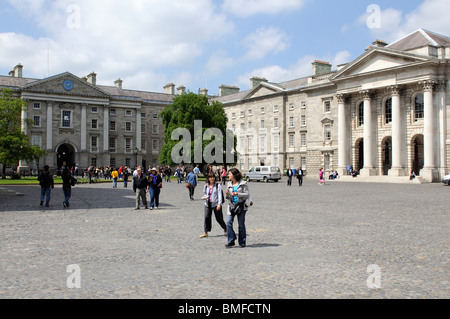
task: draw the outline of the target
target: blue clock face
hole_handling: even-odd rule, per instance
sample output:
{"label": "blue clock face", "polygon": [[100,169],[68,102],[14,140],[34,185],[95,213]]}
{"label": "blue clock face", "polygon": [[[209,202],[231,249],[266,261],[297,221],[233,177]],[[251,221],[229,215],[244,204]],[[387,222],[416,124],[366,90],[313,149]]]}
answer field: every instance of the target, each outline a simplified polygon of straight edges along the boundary
{"label": "blue clock face", "polygon": [[69,91],[73,89],[74,85],[72,81],[70,80],[65,80],[63,83],[63,85],[64,89]]}

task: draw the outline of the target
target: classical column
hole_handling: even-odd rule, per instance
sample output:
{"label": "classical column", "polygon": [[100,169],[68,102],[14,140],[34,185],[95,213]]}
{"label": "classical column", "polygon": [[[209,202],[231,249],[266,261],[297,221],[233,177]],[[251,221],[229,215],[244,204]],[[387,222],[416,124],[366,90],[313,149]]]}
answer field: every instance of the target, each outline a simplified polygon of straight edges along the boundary
{"label": "classical column", "polygon": [[81,152],[83,152],[87,150],[87,106],[86,104],[82,104],[81,117]]}
{"label": "classical column", "polygon": [[439,131],[440,157],[439,159],[440,163],[439,167],[441,176],[444,176],[447,172],[447,150],[446,146],[447,140],[447,109],[446,105],[447,105],[446,97],[447,81],[443,80],[437,84],[436,90],[438,94],[437,99],[437,104],[439,115],[439,125],[440,129]]}
{"label": "classical column", "polygon": [[[109,153],[109,111],[109,107],[110,106],[106,105],[104,107],[104,123],[103,127],[104,131],[103,134],[104,138],[103,145],[103,150],[105,153]],[[109,165],[109,164],[110,163],[106,164]]]}
{"label": "classical column", "polygon": [[141,109],[137,109],[136,112],[136,143],[135,148],[138,148],[136,149],[141,150],[142,133],[141,124],[142,124]]}
{"label": "classical column", "polygon": [[389,88],[391,94],[392,102],[392,167],[389,171],[389,176],[406,176],[406,171],[402,163],[402,136],[401,131],[402,125],[401,110],[400,101],[399,86],[393,86]]}
{"label": "classical column", "polygon": [[433,95],[434,81],[424,81],[420,82],[424,89],[424,158],[424,168],[419,175],[424,178],[425,181],[431,182],[436,181],[437,177],[437,165],[436,158],[437,160],[436,143],[436,127],[434,103],[433,99]]}
{"label": "classical column", "polygon": [[364,90],[359,93],[364,96],[364,130],[363,134],[364,138],[364,167],[361,171],[361,176],[372,176],[376,175],[376,169],[374,165],[374,149],[376,152],[376,148],[374,143],[373,128],[372,103],[371,94],[370,90]]}
{"label": "classical column", "polygon": [[346,166],[351,164],[349,154],[347,122],[348,121],[346,113],[345,102],[345,95],[341,94],[337,94],[338,104],[338,155],[339,153],[338,161],[339,159],[338,168],[339,174],[343,175],[347,175]]}
{"label": "classical column", "polygon": [[47,151],[52,152],[53,150],[53,102],[51,101],[47,101],[47,133],[46,131],[47,137],[46,136],[47,141],[47,145],[46,147]]}

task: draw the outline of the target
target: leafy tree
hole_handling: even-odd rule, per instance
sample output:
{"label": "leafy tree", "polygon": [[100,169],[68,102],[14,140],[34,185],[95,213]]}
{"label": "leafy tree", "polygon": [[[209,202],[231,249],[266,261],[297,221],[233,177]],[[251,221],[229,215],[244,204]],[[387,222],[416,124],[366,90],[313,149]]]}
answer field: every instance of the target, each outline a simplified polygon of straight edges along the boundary
{"label": "leafy tree", "polygon": [[40,158],[46,152],[36,147],[30,145],[29,138],[21,129],[21,111],[26,108],[26,103],[20,99],[12,98],[12,90],[7,89],[3,89],[0,96],[0,161],[3,165],[2,177],[5,178],[5,166],[15,164],[22,160],[29,162]]}
{"label": "leafy tree", "polygon": [[[208,164],[235,165],[237,161],[236,142],[236,138],[232,132],[227,130],[227,124],[228,120],[221,103],[215,101],[210,103],[206,95],[198,95],[191,92],[175,97],[172,104],[168,106],[161,112],[160,117],[165,127],[164,144],[159,159],[161,163],[165,165],[186,164],[198,164],[201,166],[207,164],[206,159],[203,155],[200,160],[195,155],[195,146],[201,147],[202,153],[211,149],[213,145],[222,145],[213,149],[212,153],[223,159]],[[186,147],[192,156],[186,161],[182,162],[174,162],[173,153],[174,147],[181,143],[185,143]],[[184,128],[186,132],[189,131],[190,139],[173,140],[173,132]],[[201,121],[202,124],[200,137],[195,135],[195,121]],[[204,133],[212,130],[222,133],[209,135]],[[227,149],[227,140],[232,142],[232,146],[230,150],[230,142]]]}

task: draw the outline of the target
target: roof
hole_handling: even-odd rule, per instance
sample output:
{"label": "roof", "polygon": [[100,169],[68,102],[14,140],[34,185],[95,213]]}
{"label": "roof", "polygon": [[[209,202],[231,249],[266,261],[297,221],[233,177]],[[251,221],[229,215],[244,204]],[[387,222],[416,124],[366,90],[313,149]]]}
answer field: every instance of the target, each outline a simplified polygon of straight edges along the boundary
{"label": "roof", "polygon": [[450,45],[450,38],[446,36],[422,29],[420,29],[387,46],[390,49],[402,51],[406,51],[425,46],[444,47]]}

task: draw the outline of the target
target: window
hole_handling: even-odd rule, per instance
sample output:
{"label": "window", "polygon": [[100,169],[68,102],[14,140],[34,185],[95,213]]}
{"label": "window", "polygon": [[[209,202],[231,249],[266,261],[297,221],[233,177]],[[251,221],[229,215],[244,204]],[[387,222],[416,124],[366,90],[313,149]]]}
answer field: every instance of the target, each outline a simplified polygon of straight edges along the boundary
{"label": "window", "polygon": [[331,139],[331,126],[330,124],[326,124],[325,126],[324,124],[324,137],[325,141],[330,141]]}
{"label": "window", "polygon": [[249,137],[248,138],[248,151],[252,151],[253,149],[253,140],[251,136]]}
{"label": "window", "polygon": [[301,160],[301,166],[302,170],[306,170],[307,161],[306,157],[302,157]]}
{"label": "window", "polygon": [[252,122],[248,122],[247,127],[248,125],[248,130],[251,130],[252,128]]}
{"label": "window", "polygon": [[131,159],[130,158],[126,158],[125,161],[125,166],[127,167],[131,167]]}
{"label": "window", "polygon": [[301,126],[304,127],[306,126],[306,115],[302,115],[301,118]]}
{"label": "window", "polygon": [[249,109],[248,112],[248,116],[252,116],[252,109]]}
{"label": "window", "polygon": [[243,118],[245,117],[245,112],[243,111],[240,112],[240,117]]}
{"label": "window", "polygon": [[114,152],[112,153],[116,152],[116,139],[114,138],[110,138],[109,143],[110,152]]}
{"label": "window", "polygon": [[98,129],[98,120],[96,119],[92,119],[91,122],[91,129]]}
{"label": "window", "polygon": [[157,120],[158,119],[158,115],[159,114],[155,113],[153,115],[153,120]]}
{"label": "window", "polygon": [[423,93],[419,93],[421,94],[417,94],[414,101],[414,118],[416,122],[420,119],[423,119],[424,117],[424,97]]}
{"label": "window", "polygon": [[32,137],[32,146],[35,146],[40,147],[41,141],[40,135],[36,134],[33,134]]}
{"label": "window", "polygon": [[279,109],[278,105],[274,105],[273,109],[274,113],[278,112],[279,110]]}
{"label": "window", "polygon": [[243,151],[245,150],[245,142],[244,137],[241,137],[239,141],[239,149]]}
{"label": "window", "polygon": [[132,130],[132,123],[130,122],[126,122],[125,129],[126,132],[131,132]]}
{"label": "window", "polygon": [[325,101],[324,104],[324,113],[330,113],[331,111],[331,102],[329,101]]}
{"label": "window", "polygon": [[272,151],[277,152],[279,149],[279,135],[274,135],[274,142],[273,146],[274,150]]}
{"label": "window", "polygon": [[152,134],[154,134],[154,135],[158,134],[159,129],[158,125],[152,125]]}
{"label": "window", "polygon": [[145,119],[146,117],[146,113],[141,113],[141,119]]}
{"label": "window", "polygon": [[91,139],[91,148],[97,148],[98,146],[98,137],[96,136],[92,136]]}
{"label": "window", "polygon": [[236,125],[234,124],[232,124],[232,130],[234,134],[236,131]]}
{"label": "window", "polygon": [[260,128],[263,129],[265,128],[265,120],[261,120],[261,123]]}
{"label": "window", "polygon": [[241,133],[242,132],[246,131],[245,130],[245,123],[241,123],[240,126]]}
{"label": "window", "polygon": [[236,119],[236,113],[232,113],[232,119]]}
{"label": "window", "polygon": [[158,140],[152,140],[152,150],[154,151],[158,151],[159,144]]}
{"label": "window", "polygon": [[261,114],[265,114],[265,107],[261,107]]}
{"label": "window", "polygon": [[385,124],[388,124],[392,122],[392,98],[390,98],[386,100],[385,105]]}
{"label": "window", "polygon": [[92,107],[91,110],[92,113],[98,113],[98,108],[96,107]]}
{"label": "window", "polygon": [[324,169],[326,170],[330,170],[331,168],[331,159],[330,154],[325,154],[324,157]]}
{"label": "window", "polygon": [[147,140],[143,139],[141,141],[141,148],[142,150],[146,150],[146,141]]}
{"label": "window", "polygon": [[302,147],[306,147],[306,134],[301,134],[301,145]]}
{"label": "window", "polygon": [[91,160],[91,166],[96,167],[97,167],[97,157],[92,157]]}
{"label": "window", "polygon": [[142,123],[141,126],[141,133],[144,134],[146,133],[146,124]]}
{"label": "window", "polygon": [[132,139],[130,138],[125,138],[125,147],[127,151],[131,150],[132,146]]}
{"label": "window", "polygon": [[132,116],[132,111],[130,110],[126,110],[125,113],[126,116]]}
{"label": "window", "polygon": [[302,101],[301,104],[301,108],[304,109],[307,107],[307,106],[305,101]]}
{"label": "window", "polygon": [[278,128],[279,127],[279,123],[278,118],[274,118],[274,128]]}
{"label": "window", "polygon": [[266,151],[266,141],[265,136],[261,136],[260,139],[260,151],[261,153],[265,153]]}
{"label": "window", "polygon": [[116,131],[116,122],[114,121],[110,121],[110,131]]}
{"label": "window", "polygon": [[33,109],[41,109],[41,104],[37,102],[35,103],[33,103]]}
{"label": "window", "polygon": [[295,161],[294,157],[289,157],[289,168],[294,168],[295,166],[294,167]]}
{"label": "window", "polygon": [[34,116],[33,119],[33,126],[36,127],[40,127],[40,116]]}
{"label": "window", "polygon": [[110,158],[110,166],[113,168],[117,167],[116,166],[116,159],[114,158]]}
{"label": "window", "polygon": [[364,102],[361,102],[358,107],[358,126],[360,126],[364,125]]}
{"label": "window", "polygon": [[294,127],[294,117],[290,117],[289,120],[289,127],[292,128]]}
{"label": "window", "polygon": [[110,115],[116,115],[116,109],[110,109]]}
{"label": "window", "polygon": [[290,103],[289,106],[289,110],[294,110],[295,108],[294,103]]}
{"label": "window", "polygon": [[71,118],[72,112],[70,111],[62,111],[62,127],[65,128],[70,128],[71,126]]}
{"label": "window", "polygon": [[289,137],[289,146],[290,148],[294,148],[295,146],[295,136],[294,134],[290,134]]}

